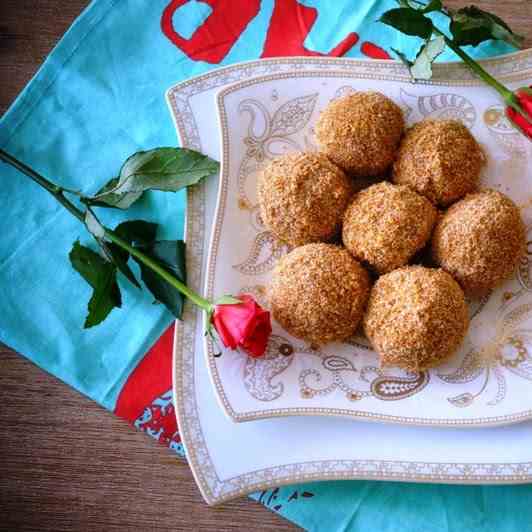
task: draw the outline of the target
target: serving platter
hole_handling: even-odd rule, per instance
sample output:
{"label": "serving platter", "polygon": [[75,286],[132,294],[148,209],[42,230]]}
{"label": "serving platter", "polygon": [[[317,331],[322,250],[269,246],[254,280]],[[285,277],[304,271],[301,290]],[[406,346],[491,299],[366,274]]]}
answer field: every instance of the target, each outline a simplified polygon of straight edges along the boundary
{"label": "serving platter", "polygon": [[[187,304],[183,322],[177,325],[174,352],[174,397],[181,435],[191,467],[206,501],[213,504],[260,489],[282,484],[316,480],[359,478],[462,483],[515,483],[532,481],[532,425],[530,421],[505,427],[471,429],[443,427],[420,427],[370,423],[328,416],[295,416],[258,420],[251,423],[234,423],[222,410],[208,374],[200,313]],[[212,120],[215,113],[215,95],[222,87],[261,75],[307,70],[331,70],[362,74],[395,75],[407,81],[403,67],[394,62],[315,58],[288,58],[246,63],[220,69],[172,87],[167,95],[179,138],[184,146],[200,150],[215,158],[220,156],[220,144],[213,132]],[[206,281],[207,251],[218,193],[215,179],[189,190],[186,233],[189,280],[194,289],[203,291]],[[486,63],[491,70],[517,84],[522,84],[523,73],[530,77],[532,53],[528,51],[509,55]],[[438,65],[436,72],[461,81],[465,86],[475,83],[461,65]],[[430,84],[438,88],[439,80]]]}
{"label": "serving platter", "polygon": [[[273,334],[265,357],[257,359],[244,358],[240,353],[228,350],[219,358],[213,357],[212,339],[206,338],[206,355],[212,379],[224,410],[235,422],[289,415],[340,415],[398,423],[444,425],[494,425],[521,421],[532,416],[532,284],[529,280],[529,259],[528,255],[511,278],[487,298],[470,301],[471,326],[460,351],[446,364],[430,371],[415,373],[380,368],[377,356],[363,337],[358,336],[343,344],[332,344],[316,349],[293,337],[274,322]],[[425,117],[455,117],[468,126],[484,148],[487,160],[480,184],[504,192],[520,205],[527,225],[532,221],[532,144],[509,126],[497,97],[490,88],[464,80],[439,78],[439,84],[413,84],[399,76],[329,68],[325,70],[307,68],[291,72],[271,73],[235,83],[217,93],[217,104],[221,137],[221,180],[207,269],[207,296],[212,299],[221,294],[251,292],[264,307],[268,304],[265,292],[276,261],[289,251],[261,222],[256,193],[256,181],[260,168],[275,156],[292,151],[315,150],[313,127],[320,112],[330,101],[356,90],[373,90],[378,79],[379,90],[401,106],[409,124]],[[532,82],[532,72],[523,72],[517,85]]]}

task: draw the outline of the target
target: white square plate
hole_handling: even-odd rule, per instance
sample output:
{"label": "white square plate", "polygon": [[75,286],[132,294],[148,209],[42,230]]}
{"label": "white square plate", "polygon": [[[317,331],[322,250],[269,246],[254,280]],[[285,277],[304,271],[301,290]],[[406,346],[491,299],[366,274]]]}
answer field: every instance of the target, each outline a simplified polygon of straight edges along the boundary
{"label": "white square plate", "polygon": [[[405,426],[358,422],[353,420],[328,417],[287,417],[235,424],[220,409],[206,367],[200,312],[186,304],[184,321],[177,324],[174,351],[174,398],[181,435],[193,473],[207,502],[213,504],[258,490],[282,484],[319,480],[365,478],[388,480],[467,483],[509,483],[532,482],[532,421],[506,427],[467,429]],[[202,151],[217,159],[220,152],[219,140],[213,133],[213,118],[215,114],[215,94],[223,86],[259,75],[298,70],[343,70],[350,73],[379,73],[383,75],[404,75],[403,68],[395,62],[312,58],[289,58],[257,61],[223,68],[177,85],[168,91],[167,97],[182,145]],[[189,282],[194,289],[201,290],[206,278],[206,253],[217,197],[217,182],[213,179],[188,191],[186,238]],[[503,57],[486,63],[493,69],[519,77],[522,70],[532,70],[532,53],[528,51]],[[467,75],[462,66],[437,66],[460,78]]]}
{"label": "white square plate", "polygon": [[[206,340],[210,372],[223,408],[234,421],[242,421],[289,415],[340,415],[407,424],[446,425],[491,425],[515,422],[532,417],[532,289],[528,255],[511,280],[482,301],[470,301],[471,326],[461,349],[449,363],[431,371],[414,374],[396,370],[381,370],[375,353],[363,338],[354,338],[349,343],[327,345],[317,351],[287,333],[276,322],[266,356],[258,359],[245,358],[241,353],[226,350],[220,358],[213,357],[212,340]],[[221,182],[207,269],[207,297],[214,299],[221,294],[251,292],[265,307],[264,291],[276,261],[289,250],[261,223],[256,194],[257,170],[275,156],[288,151],[314,149],[313,126],[320,112],[331,100],[355,90],[374,90],[375,86],[401,106],[409,124],[425,117],[454,117],[463,120],[484,147],[488,159],[480,184],[501,190],[521,206],[526,222],[532,222],[532,144],[510,127],[496,94],[489,87],[457,77],[455,66],[440,70],[435,82],[413,84],[404,78],[404,72],[344,70],[339,66],[322,69],[306,65],[296,71],[274,73],[243,80],[218,92],[217,103],[222,141]],[[512,75],[511,87],[532,83],[532,71]]]}

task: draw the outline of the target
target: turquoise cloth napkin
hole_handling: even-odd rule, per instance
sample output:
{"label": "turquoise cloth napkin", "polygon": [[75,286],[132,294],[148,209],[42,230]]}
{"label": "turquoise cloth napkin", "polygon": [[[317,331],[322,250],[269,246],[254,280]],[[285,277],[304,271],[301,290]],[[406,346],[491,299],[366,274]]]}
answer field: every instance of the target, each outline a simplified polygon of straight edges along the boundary
{"label": "turquoise cloth napkin", "polygon": [[[95,0],[78,18],[0,122],[0,146],[56,182],[91,193],[116,174],[124,158],[138,150],[176,143],[175,133],[163,96],[168,86],[216,67],[275,53],[283,54],[328,52],[351,32],[358,32],[358,41],[345,55],[355,57],[380,53],[392,46],[414,55],[415,41],[374,22],[384,10],[396,5],[394,1],[348,0],[261,0],[150,0]],[[83,228],[51,198],[15,171],[0,164],[4,191],[0,197],[4,231],[0,243],[0,339],[73,387],[112,411],[131,374],[173,319],[160,305],[152,305],[150,295],[123,284],[123,309],[113,311],[104,325],[86,331],[81,329],[90,291],[69,266],[67,257],[74,239],[90,242]],[[532,487],[463,487],[365,482],[337,482],[284,488],[253,496],[266,505],[309,530],[379,530],[432,531],[523,530],[532,523]],[[149,193],[127,214],[128,218],[140,217],[161,223],[160,238],[178,238],[183,231],[184,194]],[[274,17],[281,11],[295,17],[294,34],[309,30],[303,39],[292,38],[291,27],[282,34],[272,30]],[[472,51],[478,58],[509,51],[505,46],[487,43]],[[123,218],[123,213],[108,211],[103,217],[110,226]]]}

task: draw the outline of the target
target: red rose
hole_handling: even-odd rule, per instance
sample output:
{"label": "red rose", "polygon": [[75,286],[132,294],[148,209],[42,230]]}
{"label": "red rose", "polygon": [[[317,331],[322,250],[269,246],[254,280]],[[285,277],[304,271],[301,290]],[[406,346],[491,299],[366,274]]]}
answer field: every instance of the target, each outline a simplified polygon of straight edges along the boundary
{"label": "red rose", "polygon": [[225,346],[231,349],[241,348],[253,357],[261,357],[265,352],[269,337],[272,331],[270,317],[270,313],[262,308],[257,303],[250,295],[244,294],[238,296],[242,303],[222,304],[216,305],[212,320],[213,324]]}
{"label": "red rose", "polygon": [[524,116],[515,109],[511,107],[506,107],[506,112],[508,117],[519,130],[532,141],[532,87],[524,87],[519,89],[515,92],[516,102],[521,108],[522,110],[528,117]]}

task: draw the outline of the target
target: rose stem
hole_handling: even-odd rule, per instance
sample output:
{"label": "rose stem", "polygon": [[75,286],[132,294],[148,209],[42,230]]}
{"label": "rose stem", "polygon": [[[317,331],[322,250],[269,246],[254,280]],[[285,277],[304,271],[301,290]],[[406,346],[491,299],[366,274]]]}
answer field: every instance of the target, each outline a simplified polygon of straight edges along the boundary
{"label": "rose stem", "polygon": [[[104,231],[107,238],[128,252],[166,281],[199,307],[207,311],[212,310],[212,304],[207,300],[189,288],[150,257],[141,251],[135,248],[126,241],[121,238],[113,231],[107,227],[103,226]],[[64,189],[50,181],[25,164],[0,148],[0,159],[17,169],[38,184],[48,192],[65,208],[74,216],[83,223],[85,218],[84,212],[79,209],[63,195]]]}

